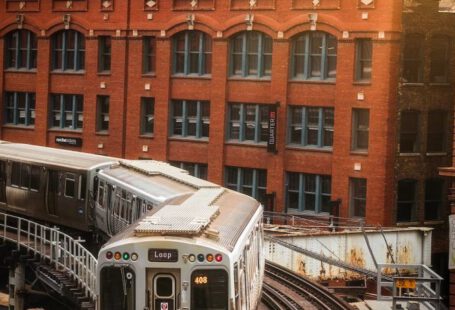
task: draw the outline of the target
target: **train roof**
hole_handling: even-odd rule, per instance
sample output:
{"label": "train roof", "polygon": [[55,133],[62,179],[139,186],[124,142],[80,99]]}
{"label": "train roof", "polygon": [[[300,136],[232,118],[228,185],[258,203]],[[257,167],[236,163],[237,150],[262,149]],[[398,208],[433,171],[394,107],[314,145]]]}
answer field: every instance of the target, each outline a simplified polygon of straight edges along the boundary
{"label": "train roof", "polygon": [[118,162],[118,159],[110,157],[74,151],[25,144],[13,143],[4,143],[0,143],[0,158],[19,161],[39,164],[43,164],[80,170],[89,170],[102,165]]}
{"label": "train roof", "polygon": [[[184,184],[193,188],[192,192],[181,193],[186,195],[175,198],[154,209],[138,221],[132,224],[129,228],[113,237],[105,246],[132,237],[143,238],[163,236],[173,236],[204,239],[216,243],[229,251],[233,250],[239,238],[255,214],[262,208],[259,202],[248,196],[222,187],[210,182],[198,179],[178,171],[179,169],[168,165],[160,166],[160,162],[141,162],[141,173],[149,175],[157,175],[169,179],[165,186],[178,187]],[[128,169],[135,169],[134,165],[137,161],[130,161]]]}

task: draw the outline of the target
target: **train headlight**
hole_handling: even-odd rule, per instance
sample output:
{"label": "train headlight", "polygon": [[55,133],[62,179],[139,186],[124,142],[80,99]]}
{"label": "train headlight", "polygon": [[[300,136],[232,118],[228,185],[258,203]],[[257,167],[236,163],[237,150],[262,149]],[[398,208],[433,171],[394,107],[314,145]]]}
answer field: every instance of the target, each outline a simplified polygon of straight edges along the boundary
{"label": "train headlight", "polygon": [[137,261],[138,259],[138,254],[136,253],[132,253],[131,256],[131,260],[133,261]]}
{"label": "train headlight", "polygon": [[122,256],[120,252],[115,252],[114,257],[115,260],[120,260]]}
{"label": "train headlight", "polygon": [[198,254],[197,258],[199,262],[203,262],[205,258],[203,254]]}
{"label": "train headlight", "polygon": [[206,258],[208,262],[212,262],[214,258],[212,254],[207,254]]}
{"label": "train headlight", "polygon": [[223,258],[222,255],[223,254],[217,254],[215,255],[215,259],[217,262],[221,262]]}
{"label": "train headlight", "polygon": [[195,263],[196,258],[194,254],[190,254],[188,257],[188,260],[193,263],[194,261]]}
{"label": "train headlight", "polygon": [[126,252],[124,252],[122,257],[124,261],[125,260],[129,260],[130,256],[130,254]]}
{"label": "train headlight", "polygon": [[111,251],[107,251],[109,252],[106,252],[106,259],[110,260],[111,259],[113,258],[113,253]]}

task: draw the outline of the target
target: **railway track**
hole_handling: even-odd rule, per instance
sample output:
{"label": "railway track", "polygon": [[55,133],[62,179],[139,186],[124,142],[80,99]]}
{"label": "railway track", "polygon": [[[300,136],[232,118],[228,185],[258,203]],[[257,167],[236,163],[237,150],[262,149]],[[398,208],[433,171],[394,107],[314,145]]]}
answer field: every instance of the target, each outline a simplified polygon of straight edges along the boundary
{"label": "railway track", "polygon": [[[335,296],[328,290],[324,287],[298,275],[290,270],[268,261],[267,260],[265,270],[265,276],[268,281],[273,281],[286,289],[275,289],[274,286],[264,281],[262,302],[272,309],[280,310],[288,309],[293,310],[304,309],[308,309],[308,302],[314,309],[329,310],[350,310],[354,309],[349,304]],[[303,299],[303,302],[299,302],[299,299]],[[300,298],[296,298],[297,294]]]}

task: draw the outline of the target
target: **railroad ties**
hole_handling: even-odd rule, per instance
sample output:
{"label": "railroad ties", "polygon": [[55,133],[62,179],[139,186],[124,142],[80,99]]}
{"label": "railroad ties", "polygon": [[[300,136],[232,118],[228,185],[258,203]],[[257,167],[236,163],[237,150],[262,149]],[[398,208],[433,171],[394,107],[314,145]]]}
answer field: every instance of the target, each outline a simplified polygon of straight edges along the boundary
{"label": "railroad ties", "polygon": [[330,291],[324,287],[305,278],[283,267],[266,260],[265,273],[262,302],[271,309],[278,310],[284,309],[297,310],[303,309],[328,310],[350,310],[354,309],[349,304],[337,297]]}

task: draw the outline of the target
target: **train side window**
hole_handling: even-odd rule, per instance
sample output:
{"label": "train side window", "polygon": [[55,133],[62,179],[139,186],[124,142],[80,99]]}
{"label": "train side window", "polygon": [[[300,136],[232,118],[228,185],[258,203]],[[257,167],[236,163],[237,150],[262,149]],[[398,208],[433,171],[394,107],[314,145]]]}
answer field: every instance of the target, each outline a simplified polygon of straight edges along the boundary
{"label": "train side window", "polygon": [[86,194],[86,176],[84,175],[80,175],[79,177],[78,196],[80,200],[85,200]]}
{"label": "train side window", "polygon": [[99,182],[98,193],[98,204],[103,208],[105,207],[104,202],[104,182],[102,181]]}
{"label": "train side window", "polygon": [[66,174],[65,177],[65,186],[64,193],[65,197],[72,198],[76,197],[75,196],[75,178],[74,174]]}
{"label": "train side window", "polygon": [[20,163],[20,187],[26,189],[28,189],[30,186],[30,166],[22,163],[21,165]]}
{"label": "train side window", "polygon": [[11,171],[11,186],[18,187],[20,186],[20,163],[14,162],[12,162]]}
{"label": "train side window", "polygon": [[34,191],[38,191],[40,186],[40,178],[41,170],[39,166],[31,166],[31,176],[30,189]]}

